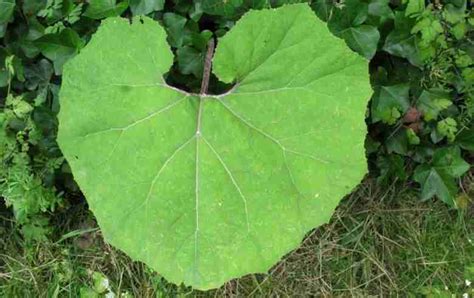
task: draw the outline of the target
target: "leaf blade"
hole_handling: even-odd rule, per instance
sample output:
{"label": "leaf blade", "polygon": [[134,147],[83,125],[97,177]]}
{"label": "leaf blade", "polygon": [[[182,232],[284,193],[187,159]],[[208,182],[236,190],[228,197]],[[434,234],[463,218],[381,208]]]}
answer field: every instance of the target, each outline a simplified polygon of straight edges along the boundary
{"label": "leaf blade", "polygon": [[[173,60],[164,30],[150,19],[142,17],[143,25],[135,17],[131,25],[125,20],[114,18],[106,20],[89,44],[76,58],[66,65],[61,97],[60,125],[58,141],[99,223],[107,241],[120,248],[135,259],[143,261],[174,283],[184,283],[200,289],[216,287],[228,280],[252,272],[263,272],[273,265],[283,254],[296,247],[308,230],[327,221],[340,199],[359,183],[367,169],[364,150],[365,124],[365,108],[371,92],[366,60],[348,49],[343,41],[332,36],[322,22],[316,19],[307,5],[293,5],[274,10],[249,12],[220,43],[214,60],[215,72],[220,79],[239,82],[230,93],[219,96],[197,96],[167,86],[163,79]],[[254,26],[255,21],[269,32],[262,32],[257,43],[234,52],[228,45],[244,38]],[[346,88],[340,88],[344,79],[353,82]],[[332,55],[318,56],[327,48]],[[315,110],[325,116],[315,120]],[[276,37],[272,43],[264,42],[269,36]],[[328,41],[326,48],[321,45],[321,41]],[[327,118],[338,120],[332,124]],[[340,134],[347,129],[351,134]]]}

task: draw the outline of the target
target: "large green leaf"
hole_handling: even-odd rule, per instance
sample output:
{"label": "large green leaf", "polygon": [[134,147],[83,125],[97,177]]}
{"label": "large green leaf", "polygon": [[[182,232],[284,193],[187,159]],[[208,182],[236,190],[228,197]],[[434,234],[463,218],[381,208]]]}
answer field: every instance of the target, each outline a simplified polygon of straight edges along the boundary
{"label": "large green leaf", "polygon": [[366,60],[350,50],[341,39],[334,37],[305,3],[276,9],[249,12],[219,41],[214,60],[214,72],[221,81],[236,85],[222,96],[190,94],[167,85],[162,77],[173,63],[173,55],[166,41],[165,31],[150,18],[128,20],[115,18],[105,20],[86,48],[65,67],[60,97],[59,132],[58,141],[89,204],[97,218],[106,240],[136,259],[143,261],[171,281],[205,289],[219,286],[230,279],[254,272],[265,272],[285,254],[295,248],[309,230],[328,221],[338,202],[358,184],[366,172],[364,141],[366,133],[365,110],[371,91]]}

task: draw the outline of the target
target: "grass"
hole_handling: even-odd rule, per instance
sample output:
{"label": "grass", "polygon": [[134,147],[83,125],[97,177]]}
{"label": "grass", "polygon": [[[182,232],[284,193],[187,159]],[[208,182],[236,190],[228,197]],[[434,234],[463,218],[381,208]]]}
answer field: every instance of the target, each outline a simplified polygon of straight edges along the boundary
{"label": "grass", "polygon": [[[467,292],[474,294],[473,288],[466,285],[466,279],[474,278],[465,274],[470,267],[474,272],[474,208],[472,201],[463,211],[451,210],[438,201],[420,202],[410,187],[389,187],[383,190],[377,187],[370,181],[366,181],[339,206],[330,223],[309,233],[300,247],[274,266],[268,274],[249,275],[229,282],[220,289],[207,292],[201,292],[168,284],[165,280],[142,264],[130,261],[124,254],[104,243],[91,215],[84,204],[76,204],[65,213],[58,215],[53,224],[58,227],[50,241],[38,244],[26,243],[22,240],[9,216],[3,216],[0,245],[0,297],[78,297],[82,290],[83,298],[94,289],[94,281],[100,272],[106,277],[112,290],[125,296],[142,297],[196,296],[205,297],[236,296],[366,296],[370,295],[385,296],[389,295],[452,294],[461,295]],[[469,177],[466,184],[469,189],[474,189],[474,179]]]}

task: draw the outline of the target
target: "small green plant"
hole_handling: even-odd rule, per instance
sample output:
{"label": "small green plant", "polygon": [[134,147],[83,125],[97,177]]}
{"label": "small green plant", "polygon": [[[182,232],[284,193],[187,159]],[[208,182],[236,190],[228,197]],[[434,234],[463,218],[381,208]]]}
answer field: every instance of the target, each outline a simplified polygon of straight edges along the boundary
{"label": "small green plant", "polygon": [[[0,123],[2,127],[0,138],[0,154],[2,165],[0,169],[0,194],[5,200],[7,206],[12,206],[16,220],[21,226],[23,233],[28,240],[40,240],[49,234],[48,217],[42,213],[53,211],[62,202],[53,185],[46,182],[63,163],[64,158],[59,155],[54,156],[42,151],[52,149],[45,146],[45,140],[54,138],[54,133],[48,132],[47,128],[36,122],[33,115],[34,107],[40,105],[45,98],[45,93],[30,101],[23,96],[14,96],[9,93],[6,98],[4,109],[0,116]],[[19,80],[25,80],[21,67],[16,63],[17,59],[14,55],[6,58],[7,80],[8,87],[10,91],[12,78],[16,76]],[[30,154],[34,150],[38,150],[37,154],[32,158]],[[37,113],[36,117],[40,117]]]}

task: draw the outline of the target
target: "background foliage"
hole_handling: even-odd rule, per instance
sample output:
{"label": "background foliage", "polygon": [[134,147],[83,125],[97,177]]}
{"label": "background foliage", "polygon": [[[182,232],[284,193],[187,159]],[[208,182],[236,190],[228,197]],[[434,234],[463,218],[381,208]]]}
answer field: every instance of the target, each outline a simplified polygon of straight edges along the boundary
{"label": "background foliage", "polygon": [[[405,184],[418,189],[420,200],[438,199],[451,207],[465,209],[470,199],[463,189],[460,178],[468,172],[474,159],[474,15],[471,2],[464,0],[428,1],[416,0],[317,0],[308,2],[318,17],[327,22],[331,32],[344,39],[353,50],[370,60],[370,71],[374,93],[367,111],[367,122],[369,129],[366,145],[372,177],[376,178],[379,185]],[[16,227],[20,228],[24,239],[32,243],[45,239],[54,232],[54,215],[83,205],[83,199],[56,144],[58,96],[63,65],[81,50],[95,31],[103,18],[119,15],[126,17],[147,14],[163,24],[168,33],[168,41],[175,53],[175,63],[166,78],[169,84],[194,92],[199,91],[207,42],[210,38],[224,35],[248,9],[258,9],[305,1],[291,0],[169,0],[131,0],[127,1],[107,0],[0,0],[0,122],[2,126],[0,133],[0,192],[9,210],[13,210]],[[230,88],[211,77],[210,93],[221,93]]]}

